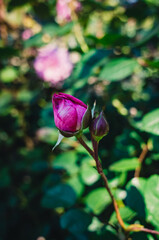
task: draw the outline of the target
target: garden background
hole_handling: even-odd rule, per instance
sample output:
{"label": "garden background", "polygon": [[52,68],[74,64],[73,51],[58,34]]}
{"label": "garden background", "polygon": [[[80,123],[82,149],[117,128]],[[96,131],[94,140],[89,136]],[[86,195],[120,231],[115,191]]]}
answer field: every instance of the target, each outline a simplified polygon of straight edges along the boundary
{"label": "garden background", "polygon": [[[58,131],[54,123],[52,105],[52,95],[56,92],[63,92],[73,95],[92,107],[96,100],[96,111],[103,110],[109,124],[110,130],[108,135],[102,139],[99,145],[99,153],[105,173],[112,191],[117,201],[122,218],[126,224],[140,224],[149,229],[159,230],[159,0],[93,0],[69,1],[41,0],[0,0],[0,240],[8,240],[12,239],[21,240],[92,240],[101,239],[116,240],[123,239],[124,235],[118,222],[109,196],[97,171],[93,160],[75,138],[64,138],[59,146],[52,153],[52,148],[56,143],[58,136]],[[159,239],[157,235],[140,232],[131,233],[128,239],[141,240],[155,240]],[[87,143],[91,145],[89,133],[86,128]],[[62,53],[58,56],[60,48]]]}

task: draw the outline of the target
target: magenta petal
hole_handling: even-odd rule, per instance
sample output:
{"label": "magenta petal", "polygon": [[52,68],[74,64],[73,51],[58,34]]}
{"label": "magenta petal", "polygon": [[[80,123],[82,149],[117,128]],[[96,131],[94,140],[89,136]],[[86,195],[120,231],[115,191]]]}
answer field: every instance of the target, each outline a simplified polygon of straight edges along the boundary
{"label": "magenta petal", "polygon": [[54,112],[54,116],[56,127],[63,131],[75,132],[77,129],[76,130],[77,122],[77,113],[75,108],[73,107],[75,106],[68,105],[68,103],[64,100],[62,100],[59,105],[58,107],[58,111],[57,108]]}
{"label": "magenta petal", "polygon": [[80,100],[68,94],[62,93],[60,93],[55,95],[58,95],[62,98],[64,98],[72,101],[73,103],[78,104],[86,108],[87,108],[87,105],[85,104]]}

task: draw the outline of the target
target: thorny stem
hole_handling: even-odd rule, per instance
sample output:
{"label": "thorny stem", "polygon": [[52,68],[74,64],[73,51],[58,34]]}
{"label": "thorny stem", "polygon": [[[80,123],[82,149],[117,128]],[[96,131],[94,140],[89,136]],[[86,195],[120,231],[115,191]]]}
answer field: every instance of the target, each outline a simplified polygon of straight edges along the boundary
{"label": "thorny stem", "polygon": [[142,165],[142,161],[143,162],[145,158],[147,153],[148,153],[148,144],[146,144],[143,148],[141,153],[138,159],[138,160],[140,164],[136,169],[135,172],[134,177],[139,177],[140,175]]}

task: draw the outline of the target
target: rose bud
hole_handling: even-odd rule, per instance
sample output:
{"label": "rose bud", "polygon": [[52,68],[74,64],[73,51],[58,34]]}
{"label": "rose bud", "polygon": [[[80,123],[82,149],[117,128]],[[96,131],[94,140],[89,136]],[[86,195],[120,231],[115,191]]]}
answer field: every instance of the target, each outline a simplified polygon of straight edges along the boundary
{"label": "rose bud", "polygon": [[106,135],[107,135],[109,130],[109,126],[104,116],[103,111],[100,114],[92,120],[90,130],[91,128],[91,133],[95,141],[96,140],[98,142]]}
{"label": "rose bud", "polygon": [[91,112],[90,108],[81,101],[78,99],[70,95],[64,93],[60,93],[58,94],[54,94],[52,100],[53,105],[54,119],[56,127],[57,127],[63,136],[68,137],[74,136],[78,134],[85,128],[89,125],[91,117]]}

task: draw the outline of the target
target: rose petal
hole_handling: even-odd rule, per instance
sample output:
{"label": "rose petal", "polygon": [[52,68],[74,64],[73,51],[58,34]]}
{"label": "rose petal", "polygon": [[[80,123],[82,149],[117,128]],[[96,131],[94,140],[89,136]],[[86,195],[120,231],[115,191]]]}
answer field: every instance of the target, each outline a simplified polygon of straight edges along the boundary
{"label": "rose petal", "polygon": [[57,113],[55,114],[54,115],[56,127],[57,126],[60,130],[65,131],[69,131],[74,132],[78,129],[76,129],[77,123],[77,118],[78,118],[77,114],[76,109],[73,105],[69,103],[65,100],[63,99],[62,101],[61,99],[57,101],[55,107],[57,109]]}
{"label": "rose petal", "polygon": [[87,110],[87,105],[85,104],[80,100],[68,94],[64,93],[61,93],[57,94],[53,94],[56,95],[59,97],[64,98],[70,100],[75,103],[80,105],[86,108]]}

